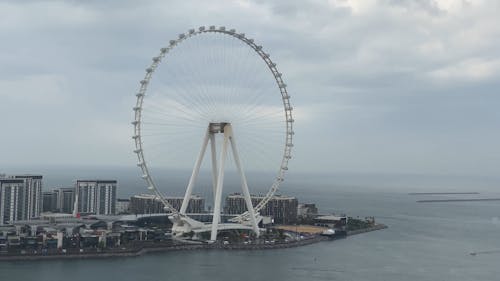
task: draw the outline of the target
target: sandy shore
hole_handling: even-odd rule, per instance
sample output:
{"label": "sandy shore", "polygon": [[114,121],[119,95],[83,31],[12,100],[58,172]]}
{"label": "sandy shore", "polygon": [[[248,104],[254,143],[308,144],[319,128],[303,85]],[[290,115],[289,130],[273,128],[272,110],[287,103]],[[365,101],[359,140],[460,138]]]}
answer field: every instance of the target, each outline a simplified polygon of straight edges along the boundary
{"label": "sandy shore", "polygon": [[276,226],[275,228],[284,230],[302,233],[315,234],[319,234],[328,229],[329,228],[316,226],[306,225],[279,225],[281,226]]}

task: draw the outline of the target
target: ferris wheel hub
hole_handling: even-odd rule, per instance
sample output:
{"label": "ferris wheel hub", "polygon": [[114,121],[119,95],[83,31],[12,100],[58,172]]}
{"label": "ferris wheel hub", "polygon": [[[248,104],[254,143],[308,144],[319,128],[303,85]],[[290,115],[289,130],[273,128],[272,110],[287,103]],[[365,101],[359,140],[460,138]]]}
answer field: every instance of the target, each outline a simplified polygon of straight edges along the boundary
{"label": "ferris wheel hub", "polygon": [[224,130],[227,125],[230,125],[230,123],[226,122],[222,122],[214,123],[216,122],[213,122],[209,123],[209,132],[213,134],[218,133],[224,133]]}

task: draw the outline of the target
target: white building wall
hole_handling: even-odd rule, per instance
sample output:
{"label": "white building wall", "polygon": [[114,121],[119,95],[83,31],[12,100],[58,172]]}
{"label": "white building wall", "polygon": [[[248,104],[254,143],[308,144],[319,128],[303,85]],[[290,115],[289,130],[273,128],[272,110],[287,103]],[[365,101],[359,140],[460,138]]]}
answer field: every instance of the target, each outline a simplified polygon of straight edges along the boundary
{"label": "white building wall", "polygon": [[[28,195],[25,181],[21,179],[16,179],[8,178],[5,182],[0,181],[0,225],[6,224],[20,220],[29,220],[27,207],[25,203]],[[18,207],[19,206],[23,207],[20,211]],[[15,180],[19,182],[8,182]],[[22,197],[21,194],[22,190],[24,193]]]}
{"label": "white building wall", "polygon": [[[87,207],[79,206],[79,211],[85,213],[96,214],[111,215],[115,213],[115,210],[113,210],[113,206],[115,206],[114,200],[116,200],[115,191],[117,187],[116,181],[112,181],[106,180],[107,181],[98,180],[88,181],[78,180],[76,186],[77,184],[76,192],[80,192],[79,193],[80,200],[84,200],[83,194],[87,195],[86,203]],[[103,200],[105,202],[100,202]]]}

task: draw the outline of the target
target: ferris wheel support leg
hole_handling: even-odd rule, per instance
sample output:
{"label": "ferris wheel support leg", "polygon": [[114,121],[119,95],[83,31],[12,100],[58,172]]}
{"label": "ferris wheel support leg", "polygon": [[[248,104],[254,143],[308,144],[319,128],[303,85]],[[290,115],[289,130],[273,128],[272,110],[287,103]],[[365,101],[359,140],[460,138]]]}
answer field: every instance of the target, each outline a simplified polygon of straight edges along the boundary
{"label": "ferris wheel support leg", "polygon": [[213,217],[212,223],[211,236],[210,241],[216,241],[217,235],[218,225],[220,221],[221,203],[222,190],[223,186],[224,178],[224,171],[225,161],[227,156],[227,152],[229,137],[229,135],[226,130],[224,133],[224,139],[222,148],[220,156],[220,166],[218,172],[214,206]]}
{"label": "ferris wheel support leg", "polygon": [[212,170],[212,175],[213,195],[215,199],[217,181],[217,174],[218,168],[217,168],[216,149],[215,136],[212,132],[210,135],[211,150]]}
{"label": "ferris wheel support leg", "polygon": [[254,208],[252,203],[250,194],[246,178],[240,159],[233,133],[231,127],[230,136],[231,148],[232,148],[234,160],[240,175],[241,182],[243,194],[245,199],[246,206],[249,213],[252,226],[253,230],[258,238],[259,234],[259,228],[257,224]]}
{"label": "ferris wheel support leg", "polygon": [[197,159],[188,184],[182,204],[179,213],[183,215],[185,215],[191,196],[193,187],[196,181],[204,155],[206,151],[206,146],[207,148],[210,133],[207,127],[207,132],[206,132],[200,152]]}

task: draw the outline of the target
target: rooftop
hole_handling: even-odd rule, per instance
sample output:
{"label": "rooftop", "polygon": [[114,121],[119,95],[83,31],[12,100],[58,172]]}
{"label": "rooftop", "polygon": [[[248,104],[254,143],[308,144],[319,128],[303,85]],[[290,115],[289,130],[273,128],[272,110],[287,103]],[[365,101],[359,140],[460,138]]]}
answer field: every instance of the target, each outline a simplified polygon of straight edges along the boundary
{"label": "rooftop", "polygon": [[342,219],[346,219],[346,216],[327,215],[323,215],[325,216],[319,216],[314,219],[317,220],[323,220],[338,221]]}

